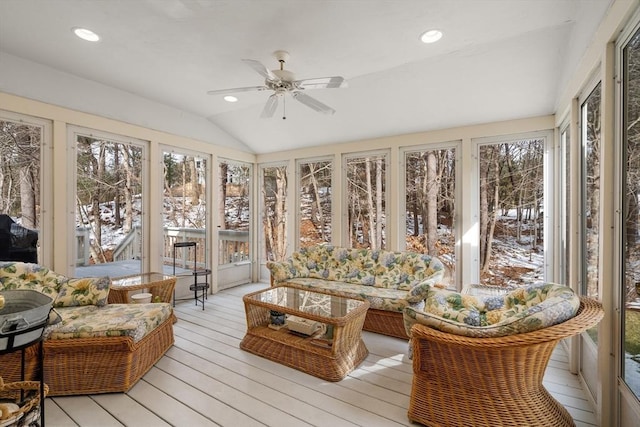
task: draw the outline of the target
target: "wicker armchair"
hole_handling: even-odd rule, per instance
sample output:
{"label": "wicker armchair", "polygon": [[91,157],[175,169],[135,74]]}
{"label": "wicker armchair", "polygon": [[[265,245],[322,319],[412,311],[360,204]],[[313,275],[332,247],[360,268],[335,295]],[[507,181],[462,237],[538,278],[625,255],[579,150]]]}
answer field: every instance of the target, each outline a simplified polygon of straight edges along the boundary
{"label": "wicker armchair", "polygon": [[570,426],[576,425],[567,410],[551,396],[542,384],[544,373],[554,347],[560,340],[580,333],[596,325],[602,318],[604,313],[600,302],[581,297],[579,310],[576,316],[562,323],[532,332],[493,338],[473,338],[442,332],[417,323],[411,328],[413,351],[413,367],[414,375],[408,415],[410,420],[429,426]]}

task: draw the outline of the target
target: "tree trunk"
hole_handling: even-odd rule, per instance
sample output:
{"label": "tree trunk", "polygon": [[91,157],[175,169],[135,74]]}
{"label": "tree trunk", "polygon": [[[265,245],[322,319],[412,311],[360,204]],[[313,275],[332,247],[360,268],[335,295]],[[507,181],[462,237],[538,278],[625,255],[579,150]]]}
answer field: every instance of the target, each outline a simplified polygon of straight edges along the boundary
{"label": "tree trunk", "polygon": [[134,180],[133,175],[131,154],[129,146],[123,146],[124,167],[125,177],[124,191],[125,205],[125,217],[123,227],[123,233],[129,233],[133,228],[133,218],[134,214],[133,209],[133,186],[132,184]]}
{"label": "tree trunk", "polygon": [[373,201],[373,194],[371,168],[371,159],[367,158],[365,162],[366,195],[367,204],[368,224],[369,237],[368,242],[368,247],[373,250],[378,249],[377,244],[377,237],[375,234],[375,217],[376,213]]}
{"label": "tree trunk", "polygon": [[283,167],[276,167],[276,194],[275,227],[276,232],[275,235],[276,239],[275,254],[278,261],[284,260],[286,256],[286,196],[287,182],[286,169]]}
{"label": "tree trunk", "polygon": [[489,207],[488,204],[488,180],[486,168],[482,167],[484,162],[481,159],[480,176],[480,190],[479,199],[480,207],[479,205],[480,215],[479,228],[480,234],[479,238],[480,248],[480,266],[485,265],[486,251],[486,247],[488,224]]}
{"label": "tree trunk", "polygon": [[163,163],[163,174],[165,195],[164,200],[164,204],[168,207],[169,211],[167,213],[167,219],[172,225],[177,227],[178,225],[176,217],[176,207],[173,192],[170,181],[169,176],[167,165]]}
{"label": "tree trunk", "polygon": [[486,247],[484,261],[483,265],[481,267],[481,272],[488,272],[492,254],[492,242],[497,218],[499,211],[497,207],[499,204],[499,195],[500,183],[499,179],[500,173],[499,157],[494,158],[494,178],[495,184],[494,189],[493,212],[489,219],[489,226],[487,232]]}
{"label": "tree trunk", "polygon": [[376,249],[384,249],[383,228],[383,186],[382,182],[383,166],[383,160],[379,157],[376,162],[376,210],[375,214],[376,234]]}
{"label": "tree trunk", "polygon": [[436,156],[434,151],[427,152],[427,165],[426,182],[427,180],[426,205],[427,216],[426,219],[426,243],[428,254],[436,257],[437,253],[436,244],[438,240],[437,230],[438,226],[438,196],[440,189],[437,167]]}
{"label": "tree trunk", "polygon": [[117,145],[114,150],[114,159],[115,179],[118,184],[114,190],[114,218],[115,226],[118,227],[122,226],[122,219],[120,205],[120,199],[121,195],[119,182],[120,184],[122,177],[121,178],[120,155]]}
{"label": "tree trunk", "polygon": [[24,167],[19,170],[20,197],[22,221],[22,226],[33,229],[36,228],[36,203],[34,191],[33,178],[29,169],[29,167]]}
{"label": "tree trunk", "polygon": [[[318,226],[317,224],[316,229],[319,232],[322,241],[327,241],[325,229],[325,220],[323,211],[321,198],[319,192],[314,162],[308,163],[310,180],[312,186],[315,203],[317,207],[317,211],[316,213]],[[312,219],[314,218],[312,215]]]}
{"label": "tree trunk", "polygon": [[225,205],[226,206],[227,191],[228,169],[228,164],[223,162],[219,163],[219,187],[218,194],[219,192],[218,205],[218,215],[219,219],[218,228],[221,229],[228,229]]}
{"label": "tree trunk", "polygon": [[199,184],[197,171],[196,169],[195,158],[190,156],[188,159],[189,173],[189,177],[191,184],[192,191],[191,192],[191,201],[194,206],[198,205],[200,200],[200,184]]}

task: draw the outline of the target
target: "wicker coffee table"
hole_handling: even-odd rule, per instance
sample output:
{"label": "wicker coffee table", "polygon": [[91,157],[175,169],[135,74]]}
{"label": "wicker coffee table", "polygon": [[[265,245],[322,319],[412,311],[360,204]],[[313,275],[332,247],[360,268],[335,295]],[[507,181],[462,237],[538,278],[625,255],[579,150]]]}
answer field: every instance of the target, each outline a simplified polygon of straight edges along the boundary
{"label": "wicker coffee table", "polygon": [[176,277],[174,276],[151,272],[121,277],[112,279],[111,287],[108,298],[108,303],[131,303],[130,294],[131,291],[138,291],[146,289],[152,294],[152,302],[165,302],[170,303],[172,298],[173,292],[176,282]]}
{"label": "wicker coffee table", "polygon": [[[247,332],[240,345],[241,349],[329,381],[339,381],[362,362],[367,355],[368,351],[361,337],[361,333],[369,303],[365,301],[282,286],[267,289],[248,294],[243,297],[247,321]],[[276,311],[321,323],[326,325],[321,332],[308,336],[289,331],[287,327],[270,326],[270,311]]]}

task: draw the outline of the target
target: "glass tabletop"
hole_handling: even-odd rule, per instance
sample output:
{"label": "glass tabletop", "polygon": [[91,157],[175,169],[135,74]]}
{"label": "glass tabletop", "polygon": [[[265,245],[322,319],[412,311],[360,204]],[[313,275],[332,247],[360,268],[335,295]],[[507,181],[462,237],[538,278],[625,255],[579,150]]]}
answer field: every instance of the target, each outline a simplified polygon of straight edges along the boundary
{"label": "glass tabletop", "polygon": [[297,311],[325,317],[343,317],[361,307],[366,302],[354,299],[334,295],[326,294],[289,287],[279,287],[271,288],[246,296],[256,301],[275,305],[280,307],[292,309]]}
{"label": "glass tabletop", "polygon": [[151,273],[144,273],[138,274],[122,277],[112,279],[112,287],[121,287],[134,286],[146,284],[151,284],[155,282],[164,281],[175,276],[168,275],[161,273],[149,272]]}

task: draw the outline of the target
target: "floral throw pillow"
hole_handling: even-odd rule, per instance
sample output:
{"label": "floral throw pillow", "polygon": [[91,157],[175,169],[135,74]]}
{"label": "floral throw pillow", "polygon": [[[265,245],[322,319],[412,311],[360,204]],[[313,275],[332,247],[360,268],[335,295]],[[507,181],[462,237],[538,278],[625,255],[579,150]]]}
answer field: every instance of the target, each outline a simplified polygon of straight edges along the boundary
{"label": "floral throw pillow", "polygon": [[89,305],[102,306],[106,306],[111,282],[109,277],[101,277],[97,278],[72,278],[61,284],[58,295],[53,304],[54,307],[73,307]]}

